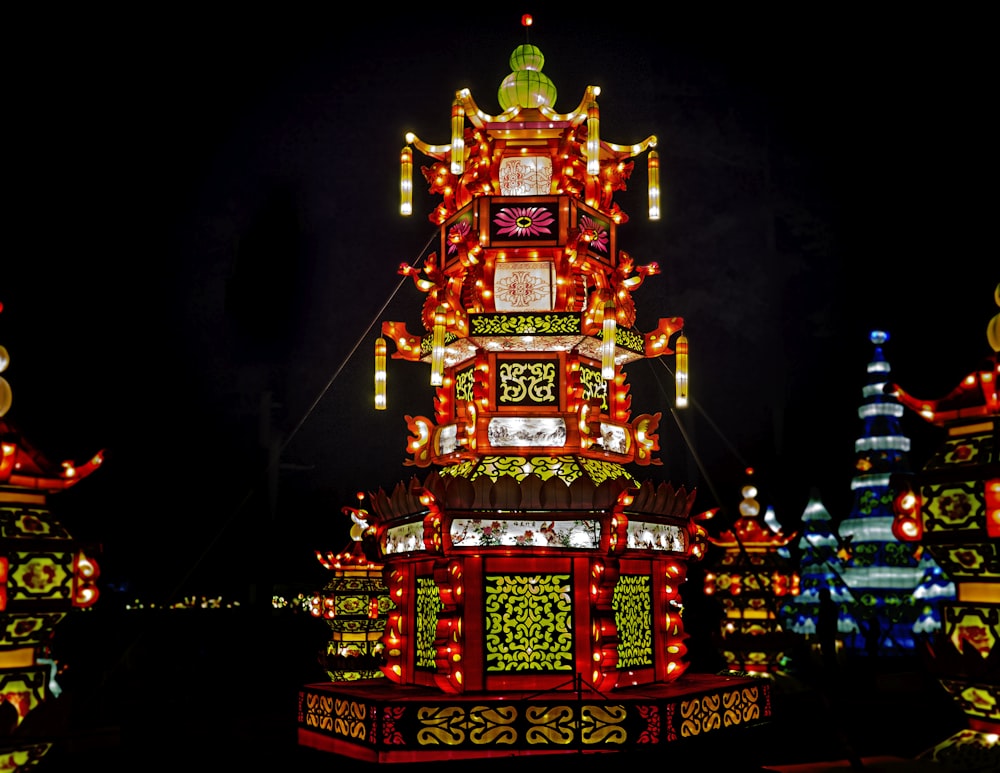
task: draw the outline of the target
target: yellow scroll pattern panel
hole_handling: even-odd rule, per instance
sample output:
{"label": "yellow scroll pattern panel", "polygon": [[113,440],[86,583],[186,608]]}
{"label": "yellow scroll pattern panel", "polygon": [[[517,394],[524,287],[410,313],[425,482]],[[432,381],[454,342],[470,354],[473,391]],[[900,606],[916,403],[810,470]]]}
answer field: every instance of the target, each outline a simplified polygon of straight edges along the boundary
{"label": "yellow scroll pattern panel", "polygon": [[680,708],[681,725],[679,729],[681,737],[693,737],[724,728],[729,728],[750,723],[760,718],[760,700],[759,687],[753,685],[719,694],[713,694],[682,702]]}
{"label": "yellow scroll pattern panel", "polygon": [[468,711],[462,706],[422,707],[417,712],[418,729],[416,734],[417,742],[422,746],[460,746],[468,740],[477,745],[509,745],[517,741],[517,732],[513,725],[517,718],[517,709],[512,706],[475,706]]}

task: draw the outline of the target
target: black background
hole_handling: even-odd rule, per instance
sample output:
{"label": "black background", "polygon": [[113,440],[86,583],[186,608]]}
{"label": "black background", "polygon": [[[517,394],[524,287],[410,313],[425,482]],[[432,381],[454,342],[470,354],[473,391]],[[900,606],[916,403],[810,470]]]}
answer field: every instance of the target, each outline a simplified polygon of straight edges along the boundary
{"label": "black background", "polygon": [[[414,216],[398,215],[398,156],[407,130],[432,143],[447,143],[454,91],[467,86],[485,112],[499,113],[496,92],[514,47],[527,39],[541,48],[563,112],[575,108],[589,83],[601,86],[601,137],[624,145],[657,134],[663,192],[663,220],[646,221],[644,156],[620,202],[631,220],[619,230],[620,248],[663,269],[635,293],[639,329],[650,330],[661,316],[683,316],[691,350],[691,407],[675,423],[669,374],[656,362],[632,365],[633,414],[661,411],[661,466],[639,474],[699,488],[696,510],[737,505],[746,466],[755,467],[761,502],[793,529],[814,488],[837,519],[850,510],[853,450],[872,327],[891,332],[885,351],[897,380],[918,397],[943,396],[985,357],[997,270],[988,200],[994,160],[987,137],[985,24],[974,16],[854,13],[840,5],[788,14],[654,11],[632,19],[568,8],[532,9],[537,23],[526,32],[517,9],[398,14],[358,10],[335,20],[268,4],[229,15],[163,8],[125,16],[79,9],[48,17],[14,19],[7,59],[7,244],[0,262],[0,342],[10,353],[11,420],[51,459],[80,461],[106,448],[105,468],[52,502],[73,535],[99,544],[106,603],[218,594],[243,599],[257,591],[261,560],[273,582],[315,584],[325,575],[311,551],[343,548],[350,524],[339,508],[426,471],[404,466],[407,415],[432,413],[424,366],[390,361],[388,411],[372,410],[371,344],[386,318],[418,324],[422,296],[395,269],[436,246],[428,215],[435,205],[416,172]],[[937,442],[936,433],[911,414],[904,419],[917,468]]]}

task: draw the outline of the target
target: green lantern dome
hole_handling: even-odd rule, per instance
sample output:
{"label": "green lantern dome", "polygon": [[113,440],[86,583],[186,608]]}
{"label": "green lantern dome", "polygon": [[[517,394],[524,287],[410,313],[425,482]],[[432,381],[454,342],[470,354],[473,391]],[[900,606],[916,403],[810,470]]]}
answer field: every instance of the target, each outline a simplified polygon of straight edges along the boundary
{"label": "green lantern dome", "polygon": [[544,56],[537,46],[525,44],[516,48],[510,56],[510,65],[513,71],[502,81],[498,93],[499,103],[504,111],[516,106],[527,108],[536,108],[544,105],[552,107],[556,99],[557,91],[552,81],[541,72],[544,62]]}

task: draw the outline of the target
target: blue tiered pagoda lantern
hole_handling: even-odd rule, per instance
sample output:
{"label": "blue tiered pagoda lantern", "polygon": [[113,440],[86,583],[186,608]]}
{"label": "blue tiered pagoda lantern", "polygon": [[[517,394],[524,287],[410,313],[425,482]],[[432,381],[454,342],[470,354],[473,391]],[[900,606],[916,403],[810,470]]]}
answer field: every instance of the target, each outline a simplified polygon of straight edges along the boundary
{"label": "blue tiered pagoda lantern", "polygon": [[744,676],[689,674],[679,591],[690,563],[704,557],[707,536],[694,509],[695,490],[637,478],[634,472],[657,464],[659,412],[633,416],[625,366],[643,359],[677,354],[677,405],[688,399],[682,318],[661,319],[655,331],[637,331],[633,293],[659,266],[638,264],[618,247],[618,227],[628,219],[612,198],[627,185],[636,156],[647,153],[650,217],[660,217],[656,137],[628,146],[609,142],[599,134],[598,87],[588,87],[575,110],[555,112],[555,86],[541,71],[545,59],[537,47],[525,44],[514,49],[511,74],[500,85],[501,114],[487,115],[464,89],[452,103],[450,145],[430,145],[410,133],[401,156],[403,214],[412,213],[413,149],[431,159],[421,172],[441,201],[429,217],[438,230],[435,250],[420,268],[400,268],[424,294],[421,332],[411,333],[400,322],[385,322],[375,348],[376,410],[387,405],[386,357],[429,366],[434,408],[432,416],[409,416],[408,463],[426,474],[370,495],[371,516],[362,540],[370,560],[382,564],[392,609],[382,638],[385,679],[306,685],[300,692],[299,743],[368,762],[404,762],[673,749],[680,742],[764,721],[771,714],[769,685]]}
{"label": "blue tiered pagoda lantern", "polygon": [[[1000,554],[1000,314],[995,315],[987,330],[992,353],[949,394],[936,400],[917,399],[895,384],[890,387],[900,403],[945,432],[941,445],[918,473],[893,478],[899,492],[894,504],[894,533],[902,540],[925,547],[956,586],[956,597],[943,603],[943,625],[929,640],[928,667],[967,718],[967,727],[926,751],[919,759],[941,763],[950,770],[1000,770]],[[1000,284],[993,293],[1000,306]]]}
{"label": "blue tiered pagoda lantern", "polygon": [[[914,654],[917,635],[939,623],[937,608],[938,599],[921,598],[917,589],[932,584],[934,561],[929,553],[899,540],[893,532],[893,500],[896,493],[889,482],[893,474],[910,472],[908,457],[911,442],[902,432],[900,420],[904,410],[896,396],[885,391],[892,370],[882,350],[889,337],[885,331],[872,331],[869,338],[874,347],[873,356],[867,367],[868,378],[858,412],[865,430],[855,443],[855,474],[851,483],[854,499],[850,514],[840,522],[838,532],[847,556],[843,566],[843,578],[855,600],[851,613],[859,628],[858,633],[844,640],[848,651],[856,655],[878,656]],[[953,596],[954,588],[936,588],[937,595]],[[927,610],[931,610],[931,621],[927,620]]]}
{"label": "blue tiered pagoda lantern", "polygon": [[818,649],[817,629],[822,594],[827,591],[837,611],[837,644],[842,648],[844,638],[857,632],[858,628],[851,614],[855,602],[842,577],[843,566],[840,557],[840,544],[832,518],[817,490],[813,490],[801,519],[802,525],[797,545],[799,559],[800,593],[783,599],[781,614],[787,630],[805,636],[813,649]]}

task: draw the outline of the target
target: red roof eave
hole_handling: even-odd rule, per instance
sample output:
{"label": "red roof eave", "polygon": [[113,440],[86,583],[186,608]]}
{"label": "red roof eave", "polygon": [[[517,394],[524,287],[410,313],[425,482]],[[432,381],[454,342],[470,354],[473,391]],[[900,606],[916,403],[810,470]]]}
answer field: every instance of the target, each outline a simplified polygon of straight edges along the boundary
{"label": "red roof eave", "polygon": [[934,400],[921,400],[912,396],[896,384],[892,385],[891,389],[901,404],[920,415],[930,423],[939,426],[961,419],[997,416],[1000,412],[1000,398],[998,398],[998,383],[1000,383],[1000,361],[995,361],[992,368],[972,372],[954,389],[944,397]]}
{"label": "red roof eave", "polygon": [[[23,474],[18,472],[15,463],[6,464],[0,463],[0,484],[19,488],[54,492],[67,489],[89,476],[103,463],[104,451],[97,454],[84,464],[79,466],[63,467],[63,474],[58,476],[41,474],[37,475]],[[12,459],[15,455],[4,455]]]}

